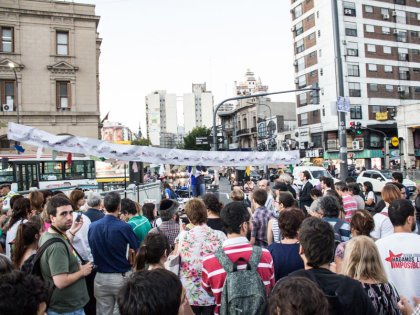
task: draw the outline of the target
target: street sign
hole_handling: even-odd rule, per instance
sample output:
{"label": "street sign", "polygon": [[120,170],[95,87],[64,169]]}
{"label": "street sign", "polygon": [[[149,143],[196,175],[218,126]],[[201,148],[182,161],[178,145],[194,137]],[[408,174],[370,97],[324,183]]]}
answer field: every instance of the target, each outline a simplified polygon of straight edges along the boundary
{"label": "street sign", "polygon": [[339,96],[337,102],[337,111],[340,112],[345,112],[349,113],[350,111],[350,99],[348,98],[343,97]]}
{"label": "street sign", "polygon": [[208,145],[209,143],[209,141],[207,137],[196,137],[196,145]]}
{"label": "street sign", "polygon": [[391,143],[393,147],[398,147],[399,145],[399,141],[398,137],[392,137],[391,139]]}
{"label": "street sign", "polygon": [[[219,144],[222,144],[224,142],[224,138],[223,136],[219,136],[219,134],[216,138],[216,142]],[[212,143],[213,142],[213,138],[214,137],[210,136],[207,138],[209,143]]]}

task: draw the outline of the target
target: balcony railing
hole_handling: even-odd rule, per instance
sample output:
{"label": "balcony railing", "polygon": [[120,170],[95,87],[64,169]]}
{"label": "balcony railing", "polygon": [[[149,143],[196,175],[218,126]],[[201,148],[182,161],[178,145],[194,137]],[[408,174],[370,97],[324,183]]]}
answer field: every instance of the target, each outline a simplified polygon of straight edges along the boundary
{"label": "balcony railing", "polygon": [[248,134],[249,133],[249,129],[247,128],[243,129],[238,130],[236,134],[237,134],[237,136],[245,134]]}

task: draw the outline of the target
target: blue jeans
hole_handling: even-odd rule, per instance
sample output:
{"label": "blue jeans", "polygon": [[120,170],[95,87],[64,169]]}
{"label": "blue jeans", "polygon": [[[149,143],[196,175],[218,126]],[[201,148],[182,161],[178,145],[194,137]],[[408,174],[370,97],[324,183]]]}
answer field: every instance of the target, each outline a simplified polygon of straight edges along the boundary
{"label": "blue jeans", "polygon": [[64,313],[58,313],[51,310],[47,310],[47,315],[85,315],[84,309],[82,308],[80,309],[75,311]]}
{"label": "blue jeans", "polygon": [[205,184],[203,183],[204,184],[200,184],[198,187],[198,196],[204,197],[205,193]]}
{"label": "blue jeans", "polygon": [[197,197],[197,185],[191,185],[191,193],[192,197]]}

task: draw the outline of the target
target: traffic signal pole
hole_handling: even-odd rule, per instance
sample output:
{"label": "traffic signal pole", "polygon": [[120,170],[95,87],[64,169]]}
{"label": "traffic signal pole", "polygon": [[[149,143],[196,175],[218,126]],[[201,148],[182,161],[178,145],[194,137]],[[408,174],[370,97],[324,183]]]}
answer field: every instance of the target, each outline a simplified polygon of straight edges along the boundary
{"label": "traffic signal pole", "polygon": [[[333,16],[333,29],[335,37],[334,44],[335,49],[336,65],[336,76],[338,88],[338,96],[344,97],[344,82],[343,77],[342,62],[340,42],[339,25],[337,0],[331,0]],[[347,143],[346,121],[345,112],[339,111],[338,114],[338,132],[340,148],[339,154],[340,164],[340,178],[343,182],[348,176]]]}
{"label": "traffic signal pole", "polygon": [[[213,113],[213,136],[212,134],[213,140],[213,150],[216,151],[218,150],[217,139],[217,133],[216,118],[217,112],[221,106],[225,103],[229,101],[245,99],[262,97],[272,95],[291,93],[298,92],[307,91],[311,91],[315,93],[314,98],[315,100],[319,100],[319,91],[320,89],[318,85],[315,85],[310,88],[282,91],[276,92],[264,93],[248,95],[241,96],[229,98],[224,100],[216,106],[216,107]],[[257,120],[258,122],[258,117]]]}

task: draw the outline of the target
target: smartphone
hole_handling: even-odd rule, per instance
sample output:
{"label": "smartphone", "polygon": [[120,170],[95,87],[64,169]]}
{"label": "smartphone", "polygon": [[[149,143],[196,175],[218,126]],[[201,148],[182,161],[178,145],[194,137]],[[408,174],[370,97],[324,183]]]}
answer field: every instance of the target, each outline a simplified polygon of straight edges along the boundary
{"label": "smartphone", "polygon": [[78,213],[78,214],[75,220],[77,223],[80,222],[82,214],[83,213]]}

